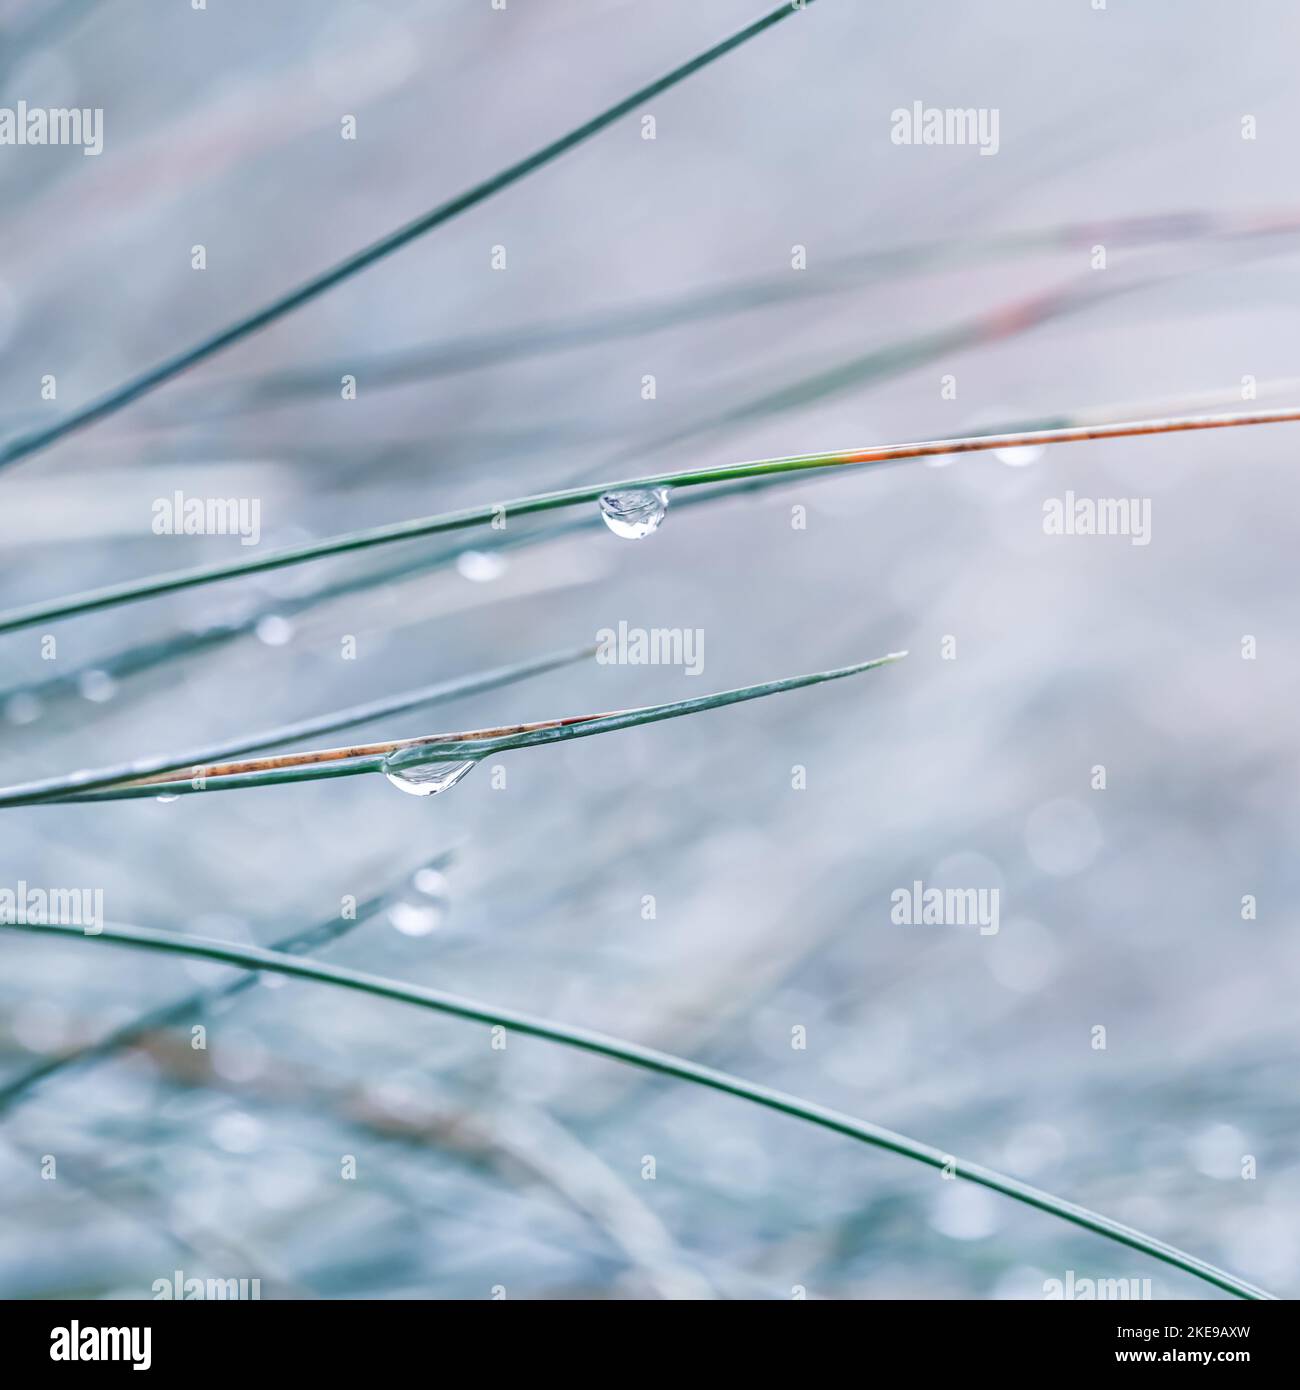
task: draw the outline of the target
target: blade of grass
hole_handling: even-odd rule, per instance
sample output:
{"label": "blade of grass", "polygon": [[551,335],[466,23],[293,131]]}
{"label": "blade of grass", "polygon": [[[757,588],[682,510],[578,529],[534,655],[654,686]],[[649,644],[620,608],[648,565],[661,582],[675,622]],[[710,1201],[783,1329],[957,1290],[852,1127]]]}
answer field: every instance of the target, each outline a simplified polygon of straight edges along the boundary
{"label": "blade of grass", "polygon": [[1300,217],[1285,211],[1273,215],[1183,212],[1129,219],[1070,223],[987,237],[938,240],[855,253],[821,262],[817,275],[753,278],[667,300],[633,302],[577,318],[521,325],[504,333],[478,334],[387,351],[335,364],[320,362],[310,367],[281,369],[234,378],[185,392],[171,403],[174,418],[188,422],[277,407],[300,399],[337,394],[339,377],[347,372],[379,389],[497,366],[508,362],[656,332],[677,325],[748,312],[778,303],[839,294],[884,277],[985,262],[1023,253],[1044,253],[1101,241],[1110,246],[1137,247],[1214,239],[1231,242],[1293,235],[1300,230]]}
{"label": "blade of grass", "polygon": [[641,708],[457,733],[438,734],[341,748],[317,750],[192,769],[192,776],[182,782],[153,778],[95,791],[70,790],[58,798],[45,792],[35,801],[6,792],[5,806],[130,799],[161,795],[176,796],[378,772],[399,772],[431,763],[476,761],[493,754],[606,733],[680,717],[845,678],[897,661],[908,654],[902,651],[843,667]]}
{"label": "blade of grass", "polygon": [[254,334],[361,271],[560,157],[635,109],[806,6],[787,3],[637,91],[546,146],[359,251],[248,316],[43,429],[20,435],[0,447],[0,466],[34,454],[67,435],[103,419],[230,346]]}
{"label": "blade of grass", "polygon": [[685,488],[808,470],[881,464],[915,458],[991,450],[1300,421],[1300,406],[1280,409],[1216,415],[1126,421],[1058,429],[956,437],[767,459],[583,486],[356,531],[249,558],[129,581],[0,614],[0,633],[199,586],[407,540],[491,523],[495,518],[542,513],[597,501],[604,492],[662,487]]}
{"label": "blade of grass", "polygon": [[1293,215],[1269,219],[1200,213],[1180,213],[1108,222],[1072,223],[989,237],[941,240],[856,253],[822,262],[817,275],[752,278],[662,301],[637,301],[577,318],[521,325],[504,333],[479,334],[383,352],[334,364],[320,361],[312,367],[281,369],[221,381],[220,386],[187,391],[173,404],[178,415],[188,421],[276,407],[298,399],[337,394],[339,376],[347,372],[379,389],[501,365],[506,362],[652,333],[674,326],[747,312],[787,301],[841,294],[875,279],[992,260],[1025,252],[1046,252],[1102,240],[1111,246],[1144,246],[1217,238],[1232,240],[1291,235],[1300,230],[1300,219]]}
{"label": "blade of grass", "polygon": [[[257,983],[258,975],[249,973],[225,984],[201,988],[182,998],[145,1013],[102,1038],[66,1053],[45,1059],[0,1087],[0,1114],[46,1078],[75,1068],[101,1062],[169,1027],[194,1023],[210,1006],[243,993]],[[397,884],[357,905],[353,918],[332,917],[306,929],[295,931],[272,943],[272,950],[290,955],[307,954],[338,940],[376,916],[399,892]],[[442,851],[403,874],[402,882],[423,868],[442,869],[454,861],[454,851]]]}
{"label": "blade of grass", "polygon": [[[183,632],[126,647],[35,682],[13,684],[0,691],[0,704],[15,694],[30,694],[40,700],[62,696],[80,696],[80,680],[91,671],[101,671],[119,680],[149,672],[176,659],[207,651],[256,632],[262,618],[292,616],[310,611],[318,605],[453,566],[466,554],[509,551],[546,543],[585,530],[600,528],[603,524],[599,515],[594,514],[540,526],[529,532],[495,531],[469,545],[458,545],[430,554],[424,554],[372,571],[335,580],[307,593],[273,598],[237,620],[217,622],[199,631]],[[744,480],[705,492],[687,493],[675,503],[675,511],[792,482],[791,478],[777,477]]]}
{"label": "blade of grass", "polygon": [[235,756],[350,727],[426,705],[435,704],[507,685],[572,664],[595,652],[594,645],[586,645],[527,662],[518,663],[392,695],[281,726],[175,754],[135,760],[103,769],[81,771],[61,777],[44,779],[0,789],[0,807],[37,803],[75,792],[84,793],[126,781],[135,781],[189,768],[202,766]]}
{"label": "blade of grass", "polygon": [[[758,419],[804,409],[848,392],[862,390],[954,354],[1003,343],[1074,314],[1088,313],[1121,298],[1145,294],[1206,272],[1200,267],[1135,271],[1099,284],[1095,272],[1085,272],[1058,285],[997,304],[962,321],[853,356],[791,379],[788,365],[777,386],[709,413],[616,453],[606,463],[611,470],[623,467],[628,460],[678,448],[684,443]],[[1281,241],[1268,239],[1249,245],[1245,256],[1254,259],[1291,250],[1291,238]],[[1238,269],[1245,258],[1239,251],[1233,264]],[[1229,403],[1241,400],[1240,389]]]}
{"label": "blade of grass", "polygon": [[[727,1094],[956,1175],[1163,1262],[1243,1299],[1271,1299],[1275,1296],[1172,1245],[1071,1202],[878,1125],[703,1065],[591,1030],[554,1022],[508,1008],[499,1008],[444,992],[354,970],[254,947],[126,925],[108,924],[91,940],[178,954],[258,970],[266,970],[412,1005],[491,1027],[498,1026]],[[86,938],[84,928],[60,924],[15,925],[12,930]]]}
{"label": "blade of grass", "polygon": [[[273,599],[240,619],[195,632],[184,632],[124,648],[36,682],[16,683],[0,690],[0,703],[16,693],[32,694],[39,700],[80,694],[80,680],[91,671],[102,671],[119,680],[150,671],[173,660],[225,644],[254,632],[262,618],[308,612],[317,605],[454,565],[465,553],[521,549],[601,526],[600,516],[594,515],[541,526],[525,534],[497,531],[468,546],[458,546],[334,581],[307,593]],[[994,434],[1064,428],[1158,415],[1182,414],[1193,409],[1228,406],[1240,400],[1242,388],[1238,385],[1212,390],[1090,407],[1068,413],[1007,421],[979,433]],[[675,513],[696,505],[810,481],[825,481],[833,475],[800,473],[752,478],[684,494],[672,504]],[[1300,377],[1271,379],[1257,384],[1258,399],[1300,392]]]}

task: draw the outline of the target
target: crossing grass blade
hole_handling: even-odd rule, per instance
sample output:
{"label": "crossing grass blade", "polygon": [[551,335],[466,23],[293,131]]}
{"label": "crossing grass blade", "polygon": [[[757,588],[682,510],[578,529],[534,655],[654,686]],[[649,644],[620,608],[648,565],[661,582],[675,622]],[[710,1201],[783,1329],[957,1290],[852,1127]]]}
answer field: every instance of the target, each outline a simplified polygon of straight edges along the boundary
{"label": "crossing grass blade", "polygon": [[853,676],[899,660],[908,654],[902,651],[841,668],[775,680],[683,700],[634,709],[455,733],[439,734],[188,768],[184,780],[168,780],[172,773],[90,790],[74,778],[63,780],[61,793],[53,790],[51,783],[43,784],[35,797],[24,795],[19,787],[5,791],[4,807],[186,795],[381,772],[402,773],[432,763],[474,762],[491,755],[602,734],[698,713]]}
{"label": "crossing grass blade", "polygon": [[84,771],[0,789],[0,808],[36,804],[75,793],[86,793],[126,781],[157,777],[161,774],[212,764],[228,758],[351,727],[405,711],[495,689],[572,664],[595,653],[594,645],[585,645],[531,661],[518,663],[388,696],[296,722],[174,754],[135,760],[104,769]]}
{"label": "crossing grass blade", "polygon": [[109,416],[228,347],[256,333],[348,279],[565,154],[653,98],[813,2],[796,7],[786,1],[775,10],[644,87],[539,150],[366,247],[260,309],[49,426],[17,436],[0,447],[0,467],[39,452],[60,439]]}

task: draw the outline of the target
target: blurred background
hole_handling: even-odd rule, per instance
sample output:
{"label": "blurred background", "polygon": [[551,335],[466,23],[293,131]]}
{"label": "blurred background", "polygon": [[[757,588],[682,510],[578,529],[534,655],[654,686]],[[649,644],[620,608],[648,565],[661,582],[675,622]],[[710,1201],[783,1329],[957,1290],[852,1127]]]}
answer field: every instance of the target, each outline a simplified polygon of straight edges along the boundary
{"label": "blurred background", "polygon": [[[389,738],[667,701],[910,649],[908,661],[846,682],[494,761],[439,798],[404,796],[379,775],[202,797],[0,811],[0,884],[102,887],[109,919],[263,944],[337,917],[345,895],[384,904],[320,957],[621,1035],[853,1113],[1125,1220],[1286,1296],[1300,1289],[1296,863],[1296,426],[1277,425],[813,475],[753,496],[680,506],[643,542],[613,536],[592,510],[389,548],[105,611],[0,638],[0,756],[5,784],[176,750],[580,644],[617,625],[703,629],[705,670],[584,663],[360,731]],[[1246,378],[1265,404],[1291,404],[1300,248],[1294,6],[1008,0],[881,7],[821,0],[645,106],[575,151],[109,420],[9,468],[0,480],[3,608],[160,571],[249,556],[235,536],[155,536],[152,502],[173,495],[259,498],[263,548],[583,482],[766,456],[940,436],[1089,411],[1241,408]],[[0,1295],[148,1297],[160,1277],[259,1277],[263,1297],[580,1297],[1042,1298],[1046,1279],[1149,1277],[1156,1297],[1219,1297],[1209,1286],[1034,1210],[752,1105],[517,1036],[493,1051],[487,1029],[304,982],[265,978],[208,1015],[206,1052],[179,1026],[8,1093],[0,1113]],[[760,17],[764,0],[257,4],[7,3],[0,7],[0,105],[103,107],[104,150],[0,147],[0,433],[41,425],[210,334]],[[9,934],[0,944],[0,1086],[234,972],[110,945]],[[890,894],[917,881],[1000,890],[1000,932],[891,924]],[[1066,495],[1150,499],[1152,541],[1044,535],[1043,504]],[[892,144],[890,113],[913,105],[998,109],[1000,150]]]}

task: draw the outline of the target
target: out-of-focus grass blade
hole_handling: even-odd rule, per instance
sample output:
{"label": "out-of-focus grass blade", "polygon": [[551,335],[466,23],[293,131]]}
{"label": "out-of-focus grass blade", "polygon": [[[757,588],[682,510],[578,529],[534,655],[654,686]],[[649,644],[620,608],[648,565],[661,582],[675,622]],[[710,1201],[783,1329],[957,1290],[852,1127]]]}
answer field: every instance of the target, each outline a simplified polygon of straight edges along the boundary
{"label": "out-of-focus grass blade", "polygon": [[0,467],[37,452],[69,434],[110,415],[205,360],[257,332],[323,294],[340,283],[560,157],[643,104],[778,23],[805,8],[812,0],[795,7],[787,1],[775,10],[619,102],[563,136],[497,174],[385,236],[250,315],[45,428],[21,435],[0,446]]}
{"label": "out-of-focus grass blade", "polygon": [[734,1096],[955,1175],[1152,1257],[1244,1299],[1271,1299],[1275,1296],[1172,1245],[1081,1206],[888,1129],[703,1065],[611,1036],[352,969],[252,947],[126,925],[108,924],[92,938],[81,927],[33,923],[9,929],[98,940],[108,943],[167,952],[313,981],[417,1006],[490,1027],[501,1027]]}
{"label": "out-of-focus grass blade", "polygon": [[[50,1076],[87,1064],[102,1061],[168,1027],[194,1024],[211,1005],[242,993],[257,983],[258,976],[252,973],[225,984],[201,988],[172,1003],[165,1004],[134,1019],[99,1040],[43,1060],[0,1087],[0,1113],[37,1085]],[[357,904],[353,917],[334,916],[306,929],[297,930],[274,942],[270,949],[292,955],[310,953],[340,939],[374,917],[395,898],[407,880],[422,869],[442,870],[452,863],[456,854],[448,849],[432,857],[403,874],[400,881],[379,894]]]}
{"label": "out-of-focus grass blade", "polygon": [[[648,334],[675,326],[756,310],[778,303],[840,294],[883,277],[991,261],[1028,252],[1046,252],[1104,241],[1108,247],[1148,246],[1213,238],[1234,239],[1291,235],[1300,230],[1300,216],[1286,211],[1265,217],[1189,212],[1130,219],[1068,224],[990,237],[935,241],[870,251],[829,259],[812,275],[755,278],[661,302],[627,304],[571,320],[523,325],[504,333],[482,334],[305,368],[284,369],[225,381],[175,401],[176,413],[188,421],[226,416],[233,412],[271,408],[299,399],[337,394],[339,378],[347,371],[378,390],[495,366],[507,362]],[[934,334],[936,344],[944,343],[945,334]]]}

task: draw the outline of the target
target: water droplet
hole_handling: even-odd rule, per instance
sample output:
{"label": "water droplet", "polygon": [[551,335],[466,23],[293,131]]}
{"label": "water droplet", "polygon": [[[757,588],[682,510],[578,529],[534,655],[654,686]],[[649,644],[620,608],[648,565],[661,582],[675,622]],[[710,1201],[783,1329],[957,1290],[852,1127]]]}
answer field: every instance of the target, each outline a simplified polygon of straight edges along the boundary
{"label": "water droplet", "polygon": [[439,871],[426,865],[412,875],[409,888],[390,907],[387,914],[390,925],[404,935],[417,937],[429,935],[442,925],[448,905],[449,891],[448,879]]}
{"label": "water droplet", "polygon": [[112,699],[117,690],[117,683],[109,673],[98,669],[92,669],[82,673],[78,681],[79,691],[83,698],[94,703],[104,703]]}
{"label": "water droplet", "polygon": [[289,620],[277,615],[267,615],[258,620],[255,629],[257,638],[266,646],[282,646],[291,641],[294,634],[293,624]]}
{"label": "water droplet", "polygon": [[461,576],[473,582],[485,583],[496,579],[506,570],[506,562],[504,558],[493,553],[476,550],[466,550],[457,557],[456,566]]}
{"label": "water droplet", "polygon": [[179,800],[179,794],[165,794],[159,795],[154,799],[160,804],[167,804]]}
{"label": "water droplet", "polygon": [[19,726],[31,723],[40,718],[42,711],[41,701],[31,692],[17,692],[6,701],[4,708],[4,716],[8,722]]}
{"label": "water droplet", "polygon": [[411,795],[430,796],[443,792],[462,780],[476,765],[473,760],[456,763],[429,763],[384,773],[388,780],[398,789]]}
{"label": "water droplet", "polygon": [[444,897],[448,896],[449,886],[448,881],[445,875],[436,869],[426,867],[420,869],[413,875],[412,884],[417,891],[429,897]]}
{"label": "water droplet", "polygon": [[392,905],[387,914],[389,922],[397,931],[406,936],[419,937],[428,935],[438,928],[443,919],[443,907],[438,902],[424,902],[400,901]]}
{"label": "water droplet", "polygon": [[669,490],[666,486],[650,489],[633,489],[619,490],[603,494],[599,501],[601,514],[608,528],[617,536],[628,539],[640,539],[655,531],[661,523],[668,507]]}
{"label": "water droplet", "polygon": [[1022,467],[1029,466],[1037,462],[1045,452],[1045,445],[1025,445],[997,449],[993,451],[998,460],[1007,466],[1016,467]]}

